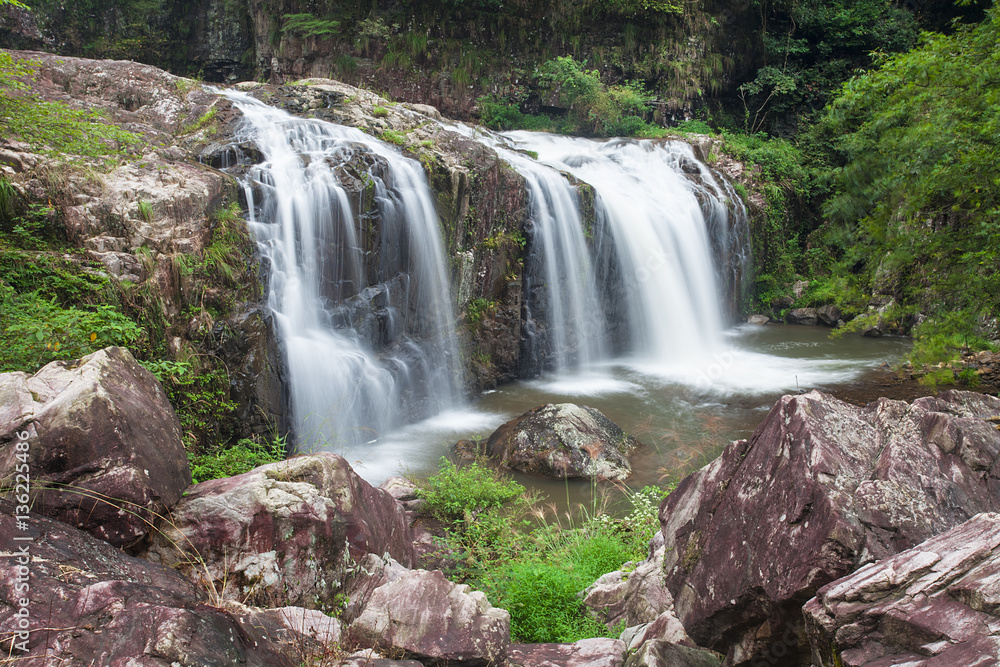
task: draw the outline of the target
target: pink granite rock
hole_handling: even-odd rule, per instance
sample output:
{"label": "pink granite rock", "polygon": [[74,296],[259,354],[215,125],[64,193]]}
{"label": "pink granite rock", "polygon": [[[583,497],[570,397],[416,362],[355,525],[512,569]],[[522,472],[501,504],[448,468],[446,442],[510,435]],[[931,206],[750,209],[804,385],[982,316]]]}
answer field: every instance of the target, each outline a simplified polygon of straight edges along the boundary
{"label": "pink granite rock", "polygon": [[74,361],[55,361],[30,376],[24,373],[0,373],[0,481],[12,486],[22,460],[18,458],[18,433],[27,434],[27,466],[32,480],[45,488],[34,496],[34,510],[79,528],[118,547],[130,547],[145,538],[155,517],[177,502],[192,479],[178,421],[157,379],[122,348],[109,347]]}
{"label": "pink granite rock", "polygon": [[848,576],[823,587],[804,609],[808,632],[813,649],[813,663],[818,666],[871,667],[886,665],[931,665],[994,666],[1000,664],[1000,514],[985,513],[901,553],[866,566]]}
{"label": "pink granite rock", "polygon": [[979,512],[1000,510],[1000,432],[986,419],[1000,415],[1000,400],[979,394],[949,390],[937,398],[922,398],[911,403],[882,399],[862,409],[817,392],[780,399],[749,441],[733,442],[717,460],[685,479],[661,506],[660,517],[665,540],[664,567],[666,586],[673,596],[676,614],[697,644],[727,653],[727,665],[748,665],[780,655],[790,664],[809,651],[802,627],[800,607],[824,585],[850,573],[865,564],[898,553],[963,522]]}
{"label": "pink granite rock", "polygon": [[265,465],[242,475],[199,483],[172,510],[170,520],[159,524],[145,557],[179,569],[219,597],[266,607],[290,605],[331,610],[342,604],[337,598],[350,571],[367,553],[388,554],[408,567],[413,561],[412,535],[402,509],[387,492],[374,488],[356,474],[343,458],[330,453],[297,456],[282,462]]}

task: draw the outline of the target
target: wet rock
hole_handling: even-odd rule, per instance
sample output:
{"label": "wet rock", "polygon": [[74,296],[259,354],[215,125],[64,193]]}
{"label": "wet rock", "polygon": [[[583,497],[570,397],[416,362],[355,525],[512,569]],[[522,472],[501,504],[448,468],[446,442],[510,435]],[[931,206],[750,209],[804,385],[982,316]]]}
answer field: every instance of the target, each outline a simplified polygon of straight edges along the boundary
{"label": "wet rock", "polygon": [[722,663],[722,655],[707,650],[682,646],[661,640],[644,643],[625,663],[625,667],[719,667]]}
{"label": "wet rock", "polygon": [[360,615],[350,626],[351,640],[380,649],[389,649],[428,664],[443,664],[482,666],[503,663],[509,646],[509,615],[507,611],[492,607],[483,593],[448,581],[440,571],[405,571],[397,578],[375,588]]}
{"label": "wet rock", "polygon": [[[22,598],[28,602],[30,633],[26,638],[26,654],[16,653],[18,665],[180,665],[184,667],[245,664],[294,667],[310,657],[327,651],[338,637],[336,620],[315,616],[316,612],[298,609],[260,610],[237,605],[231,610],[206,597],[176,571],[125,555],[121,550],[69,526],[32,513],[27,518],[28,530],[16,525],[14,506],[0,499],[0,632],[9,639],[18,628]],[[18,589],[18,550],[23,546],[31,553],[29,589]]]}
{"label": "wet rock", "polygon": [[624,661],[626,649],[624,643],[616,639],[602,638],[592,638],[570,643],[515,644],[511,645],[507,655],[509,667],[619,667]]}
{"label": "wet rock", "polygon": [[786,316],[786,322],[789,324],[813,326],[817,324],[818,320],[817,310],[813,308],[798,308],[790,311]]}
{"label": "wet rock", "polygon": [[490,437],[487,443],[488,454],[512,469],[528,473],[560,478],[579,478],[626,479],[632,472],[627,458],[641,443],[628,435],[599,411],[593,408],[571,404],[547,404],[531,410],[499,427]]}
{"label": "wet rock", "polygon": [[804,609],[814,664],[822,666],[843,665],[847,667],[912,664],[971,665],[995,665],[1000,654],[1000,514],[979,514],[968,521],[909,550],[864,567],[854,573],[823,587]]}
{"label": "wet rock", "polygon": [[[27,462],[32,481],[45,487],[35,495],[35,509],[43,514],[82,529],[118,547],[130,547],[145,538],[153,519],[177,502],[192,479],[178,421],[158,381],[123,348],[109,347],[74,361],[52,361],[32,376],[20,372],[0,374],[0,478],[12,486],[20,464]],[[17,444],[20,434],[27,433],[27,461],[18,457]]]}
{"label": "wet rock", "polygon": [[898,553],[963,522],[979,512],[1000,510],[1000,433],[988,419],[1000,414],[999,399],[974,393],[949,391],[936,398],[921,398],[911,403],[882,399],[862,409],[817,392],[781,398],[749,441],[734,441],[717,460],[685,479],[661,507],[666,586],[675,599],[675,613],[698,644],[729,653],[726,664],[745,665],[770,657],[776,645],[792,664],[807,649],[801,633],[801,605],[820,588],[869,562]]}
{"label": "wet rock", "polygon": [[770,317],[766,315],[756,314],[747,317],[747,323],[754,325],[762,325],[766,324],[770,321]]}
{"label": "wet rock", "polygon": [[842,310],[833,304],[827,304],[816,309],[817,316],[820,324],[831,327],[836,327],[843,316]]}
{"label": "wet rock", "polygon": [[192,487],[154,536],[145,557],[181,570],[224,599],[265,606],[291,605],[332,610],[350,567],[367,553],[388,554],[407,566],[413,561],[412,535],[402,510],[388,493],[370,486],[338,455],[323,453],[296,457],[229,478],[207,481]]}

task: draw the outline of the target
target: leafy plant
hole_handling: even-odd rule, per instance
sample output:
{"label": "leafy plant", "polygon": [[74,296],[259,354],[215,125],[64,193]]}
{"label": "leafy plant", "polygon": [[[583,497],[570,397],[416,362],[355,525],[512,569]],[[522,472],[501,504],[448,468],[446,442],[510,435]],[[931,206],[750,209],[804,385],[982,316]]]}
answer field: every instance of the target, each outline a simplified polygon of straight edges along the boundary
{"label": "leafy plant", "polygon": [[425,499],[428,511],[441,520],[450,523],[473,519],[483,511],[498,508],[524,493],[524,487],[507,477],[499,475],[479,462],[460,468],[443,458],[440,471],[428,479],[419,489],[419,496]]}
{"label": "leafy plant", "polygon": [[64,160],[71,156],[91,158],[107,166],[119,159],[122,149],[140,142],[140,136],[108,123],[101,112],[75,109],[61,103],[36,101],[28,92],[28,87],[24,80],[36,76],[39,62],[14,58],[10,53],[0,52],[0,130],[6,137],[14,137],[32,144],[35,151]]}

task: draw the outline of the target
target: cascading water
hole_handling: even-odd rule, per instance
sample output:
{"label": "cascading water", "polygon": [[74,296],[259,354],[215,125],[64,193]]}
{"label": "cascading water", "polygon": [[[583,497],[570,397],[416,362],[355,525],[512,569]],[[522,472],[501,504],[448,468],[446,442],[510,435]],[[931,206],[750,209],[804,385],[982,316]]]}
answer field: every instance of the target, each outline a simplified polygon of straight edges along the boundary
{"label": "cascading water", "polygon": [[227,93],[247,118],[246,140],[258,146],[266,161],[247,169],[243,179],[251,213],[250,223],[269,269],[269,300],[286,360],[292,413],[298,449],[336,449],[370,441],[403,423],[431,415],[461,402],[461,374],[443,246],[431,195],[421,165],[360,131],[320,121],[299,119],[238,93]]}
{"label": "cascading water", "polygon": [[[547,261],[563,247],[579,248],[585,260],[549,282],[553,294],[568,292],[567,282],[575,281],[585,319],[600,323],[600,331],[609,333],[614,352],[631,354],[656,364],[679,364],[707,358],[722,349],[723,317],[720,278],[733,283],[740,272],[741,234],[732,232],[726,199],[735,200],[695,158],[688,144],[625,140],[597,141],[525,132],[505,134],[516,146],[537,153],[542,166],[523,157],[506,158],[527,178],[534,194],[533,221]],[[583,244],[583,226],[578,208],[566,213],[555,205],[571,185],[552,169],[569,173],[595,188],[595,222],[591,232],[595,271]],[[553,310],[548,317],[557,321],[562,316]],[[552,344],[562,344],[562,339],[554,335]],[[722,266],[737,276],[723,275]],[[590,340],[602,341],[591,334]]]}

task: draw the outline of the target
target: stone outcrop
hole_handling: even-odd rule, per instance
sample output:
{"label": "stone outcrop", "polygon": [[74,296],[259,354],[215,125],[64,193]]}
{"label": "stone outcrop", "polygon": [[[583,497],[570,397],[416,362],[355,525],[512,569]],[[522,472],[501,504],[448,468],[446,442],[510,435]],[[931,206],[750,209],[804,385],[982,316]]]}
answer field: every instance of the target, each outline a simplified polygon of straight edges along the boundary
{"label": "stone outcrop", "polygon": [[602,413],[594,408],[572,404],[547,404],[531,410],[499,427],[490,437],[486,445],[488,455],[512,469],[527,473],[560,478],[625,479],[632,473],[627,457],[641,445],[638,441],[625,433]]}
{"label": "stone outcrop", "polygon": [[338,455],[323,453],[296,457],[229,478],[214,480],[195,485],[172,511],[169,520],[160,523],[145,557],[179,569],[221,598],[265,606],[291,605],[333,610],[350,568],[368,553],[387,553],[408,567],[413,561],[412,535],[402,510],[388,493],[371,487]]}
{"label": "stone outcrop", "polygon": [[911,404],[884,399],[860,409],[817,392],[780,399],[749,441],[734,441],[717,460],[684,480],[661,507],[666,587],[674,596],[676,614],[692,638],[702,646],[728,652],[727,665],[749,665],[755,658],[772,657],[775,647],[792,662],[809,651],[802,633],[800,608],[818,589],[869,562],[898,553],[963,522],[979,512],[1000,510],[1000,433],[988,419],[1000,415],[1000,399],[973,393],[949,391],[936,398],[920,398]]}
{"label": "stone outcrop", "polygon": [[797,308],[788,312],[786,319],[787,323],[791,324],[813,326],[819,322],[817,310],[814,308]]}
{"label": "stone outcrop", "polygon": [[606,638],[592,638],[571,643],[515,644],[511,645],[507,655],[509,667],[620,667],[624,661],[626,650],[624,643],[619,640]]}
{"label": "stone outcrop", "polygon": [[662,614],[673,609],[673,597],[664,585],[663,576],[664,545],[662,533],[657,533],[650,544],[648,557],[640,563],[627,563],[619,570],[603,575],[584,591],[583,603],[611,628],[624,621],[627,628],[653,623]]}
{"label": "stone outcrop", "polygon": [[718,654],[707,650],[678,645],[662,640],[655,640],[644,644],[625,662],[625,667],[719,667],[722,663],[722,657]]}
{"label": "stone outcrop", "polygon": [[[0,631],[8,642],[5,655],[11,650],[10,637],[20,644],[20,620],[27,615],[30,633],[23,638],[25,651],[11,651],[17,664],[31,667],[54,664],[91,665],[141,664],[161,667],[244,664],[294,667],[331,651],[339,637],[339,623],[315,611],[292,608],[261,610],[238,605],[226,606],[205,597],[178,572],[123,554],[120,550],[67,525],[31,513],[26,519],[27,530],[14,520],[15,506],[0,500]],[[30,572],[30,587],[20,588],[22,548],[31,556],[23,571]]]}
{"label": "stone outcrop", "polygon": [[996,665],[1000,654],[1000,514],[981,514],[948,531],[899,554],[865,566],[848,576],[823,587],[804,609],[809,639],[813,648],[813,665],[853,667],[909,664],[981,666]]}
{"label": "stone outcrop", "polygon": [[[13,487],[18,471],[29,471],[31,481],[44,487],[34,495],[34,510],[84,530],[116,546],[130,547],[146,537],[154,520],[180,499],[191,478],[178,420],[158,381],[123,348],[111,347],[72,362],[54,361],[31,376],[20,372],[0,374],[0,478]],[[18,451],[18,442],[26,442],[27,452]]]}
{"label": "stone outcrop", "polygon": [[373,590],[361,613],[349,628],[351,640],[403,653],[426,664],[465,665],[475,667],[504,663],[510,641],[510,617],[507,611],[492,607],[483,593],[448,581],[440,571],[417,570],[401,572]]}

